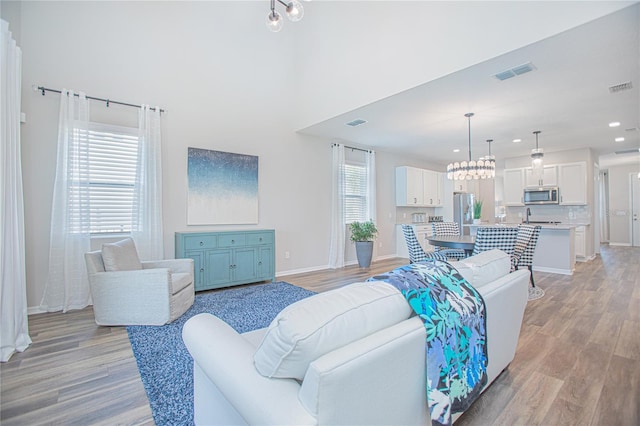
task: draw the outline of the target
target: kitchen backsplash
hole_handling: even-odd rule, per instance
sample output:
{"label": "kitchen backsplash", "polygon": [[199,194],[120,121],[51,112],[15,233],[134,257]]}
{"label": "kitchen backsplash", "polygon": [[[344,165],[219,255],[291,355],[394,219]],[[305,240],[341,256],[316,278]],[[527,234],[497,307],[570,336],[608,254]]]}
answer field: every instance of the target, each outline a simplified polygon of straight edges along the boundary
{"label": "kitchen backsplash", "polygon": [[[530,220],[541,221],[558,221],[563,223],[576,224],[590,224],[592,220],[588,206],[565,206],[533,205],[535,206],[513,207],[506,207],[506,217],[501,221],[511,223],[516,222],[520,222],[525,219],[527,207],[531,211]],[[497,217],[496,222],[500,221]]]}

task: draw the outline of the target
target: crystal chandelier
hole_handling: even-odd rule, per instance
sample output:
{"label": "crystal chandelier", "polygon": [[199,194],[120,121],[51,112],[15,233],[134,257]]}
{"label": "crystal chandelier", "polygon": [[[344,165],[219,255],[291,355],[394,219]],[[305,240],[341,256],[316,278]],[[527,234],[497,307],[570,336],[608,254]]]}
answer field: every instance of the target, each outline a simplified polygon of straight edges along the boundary
{"label": "crystal chandelier", "polygon": [[[286,2],[282,0],[277,0],[281,4],[286,8],[285,10],[286,14],[290,21],[297,22],[303,18],[304,14],[304,9],[301,3],[297,0]],[[282,29],[283,23],[283,17],[275,9],[276,0],[274,0],[270,0],[270,11],[267,17],[266,22],[267,28],[273,32],[278,32]]]}
{"label": "crystal chandelier", "polygon": [[[475,113],[468,113],[464,116],[468,118],[468,145],[469,159],[468,161],[456,162],[450,163],[447,167],[447,178],[451,180],[465,180],[495,178],[495,158],[491,154],[489,145],[489,156],[485,157],[482,157],[477,161],[472,160],[471,151],[471,118]],[[493,140],[488,140],[489,144]]]}

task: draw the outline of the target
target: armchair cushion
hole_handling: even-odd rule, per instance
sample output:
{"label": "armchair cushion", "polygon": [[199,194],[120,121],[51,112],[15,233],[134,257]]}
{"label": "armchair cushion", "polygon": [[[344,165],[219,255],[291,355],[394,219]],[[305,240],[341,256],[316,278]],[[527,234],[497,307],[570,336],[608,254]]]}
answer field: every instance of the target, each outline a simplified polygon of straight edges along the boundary
{"label": "armchair cushion", "polygon": [[123,240],[113,243],[107,243],[102,245],[102,256],[106,272],[124,271],[141,270],[142,266],[133,239],[129,237]]}
{"label": "armchair cushion", "polygon": [[339,347],[367,336],[377,331],[409,318],[412,310],[400,292],[389,284],[378,282],[352,284],[338,289],[315,295],[297,302],[287,307],[272,321],[264,338],[254,355],[254,362],[257,370],[264,376],[270,377],[303,379],[310,363],[321,356]]}

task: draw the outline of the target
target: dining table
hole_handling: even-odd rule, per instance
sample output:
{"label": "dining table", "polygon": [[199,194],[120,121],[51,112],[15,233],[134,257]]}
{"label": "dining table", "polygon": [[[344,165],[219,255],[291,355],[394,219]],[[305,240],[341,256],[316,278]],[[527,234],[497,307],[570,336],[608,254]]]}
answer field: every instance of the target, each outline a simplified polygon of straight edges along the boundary
{"label": "dining table", "polygon": [[463,235],[459,236],[432,236],[428,237],[428,241],[430,245],[435,246],[458,249],[464,250],[466,257],[471,256],[474,248],[475,240],[475,236],[471,235]]}

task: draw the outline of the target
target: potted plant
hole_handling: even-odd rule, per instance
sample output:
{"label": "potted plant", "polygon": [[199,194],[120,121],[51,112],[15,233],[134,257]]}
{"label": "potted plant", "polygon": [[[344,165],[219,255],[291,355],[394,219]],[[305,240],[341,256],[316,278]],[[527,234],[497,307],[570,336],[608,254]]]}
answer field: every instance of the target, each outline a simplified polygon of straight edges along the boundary
{"label": "potted plant", "polygon": [[479,224],[481,221],[481,214],[482,206],[483,202],[480,200],[475,200],[473,206],[473,212],[474,224]]}
{"label": "potted plant", "polygon": [[351,238],[350,236],[351,241],[355,242],[356,247],[356,251],[359,267],[366,268],[370,266],[373,249],[373,241],[377,235],[378,231],[372,220],[365,222],[361,222],[355,221],[350,224]]}

